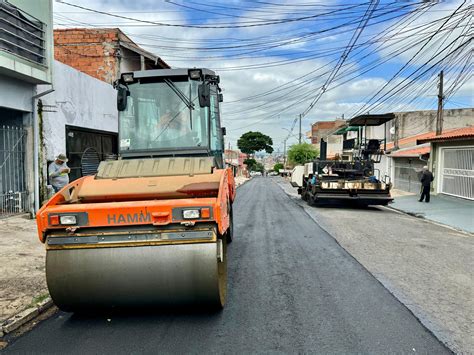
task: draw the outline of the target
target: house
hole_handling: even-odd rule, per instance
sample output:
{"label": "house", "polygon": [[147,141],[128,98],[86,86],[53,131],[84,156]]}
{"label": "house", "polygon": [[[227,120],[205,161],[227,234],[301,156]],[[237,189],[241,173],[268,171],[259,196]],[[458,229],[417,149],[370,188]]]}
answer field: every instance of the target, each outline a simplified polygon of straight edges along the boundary
{"label": "house", "polygon": [[333,133],[346,124],[346,121],[342,119],[338,119],[331,121],[320,121],[316,122],[311,125],[311,143],[319,148],[322,140],[327,143],[326,146],[326,157],[329,159],[334,158],[338,154],[340,154],[343,140],[343,137],[339,135],[334,135]]}
{"label": "house", "polygon": [[38,162],[39,152],[39,126],[35,108],[41,94],[37,94],[37,85],[42,84],[48,84],[52,82],[53,70],[52,65],[53,59],[52,0],[25,1],[21,0],[1,0],[0,5],[0,17],[2,24],[0,34],[0,140],[2,147],[0,154],[0,217],[12,214],[28,212],[34,213],[34,209],[39,207],[35,197],[39,196],[39,166]]}
{"label": "house", "polygon": [[72,169],[68,177],[73,180],[94,172],[94,167],[100,161],[118,156],[118,112],[116,106],[116,92],[112,84],[124,71],[170,68],[161,58],[144,50],[135,44],[118,29],[94,29],[82,28],[54,30],[54,48],[55,58],[53,66],[55,74],[53,78],[53,91],[48,91],[48,86],[40,86],[46,94],[41,98],[39,112],[42,138],[40,160],[44,162],[40,171],[41,193],[40,199],[44,201],[51,193],[46,168],[59,152],[65,153],[69,160],[67,165]]}
{"label": "house", "polygon": [[[418,193],[420,188],[419,177],[423,166],[427,165],[430,159],[431,145],[426,143],[418,143],[424,140],[436,137],[436,124],[437,110],[428,110],[424,111],[396,112],[394,114],[395,118],[386,124],[385,126],[367,127],[367,137],[378,139],[387,137],[386,154],[382,156],[381,162],[375,166],[381,176],[389,175],[395,188],[407,192]],[[443,122],[444,132],[451,132],[457,129],[474,125],[474,108],[462,108],[460,109],[445,109],[443,112]]]}
{"label": "house", "polygon": [[[89,148],[100,161],[118,153],[117,139],[118,133],[118,114],[116,106],[116,91],[110,84],[83,73],[56,60],[53,63],[54,74],[53,79],[53,91],[43,96],[39,101],[38,114],[40,124],[41,144],[40,161],[44,162],[40,168],[41,193],[40,197],[42,201],[48,198],[52,191],[48,191],[47,167],[59,153],[65,153],[69,159],[68,165],[71,169],[69,176],[71,181],[83,176],[82,168],[84,152]],[[47,92],[48,86],[39,86],[40,90]]]}
{"label": "house", "polygon": [[170,66],[159,57],[145,50],[140,47],[128,37],[118,28],[73,28],[69,29],[54,29],[54,55],[55,59],[93,77],[111,84],[119,77],[120,73],[139,70],[160,69],[170,68]]}
{"label": "house", "polygon": [[440,193],[471,200],[474,200],[474,125],[471,126],[450,130],[433,137],[422,138],[417,140],[417,145],[424,145],[429,144],[431,152],[430,161],[430,166],[435,178],[432,187],[435,193]]}
{"label": "house", "polygon": [[245,159],[247,159],[247,155],[237,150],[225,149],[224,156],[225,162],[227,166],[232,168],[234,176],[243,176],[247,177],[248,175],[247,167],[244,163]]}

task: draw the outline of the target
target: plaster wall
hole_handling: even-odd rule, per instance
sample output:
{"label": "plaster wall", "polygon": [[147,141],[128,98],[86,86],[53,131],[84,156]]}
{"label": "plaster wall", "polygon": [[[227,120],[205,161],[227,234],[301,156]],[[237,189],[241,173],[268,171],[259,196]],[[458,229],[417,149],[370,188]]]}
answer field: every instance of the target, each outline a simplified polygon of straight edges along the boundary
{"label": "plaster wall", "polygon": [[32,112],[33,107],[32,98],[34,91],[35,85],[9,76],[5,76],[0,74],[0,107],[8,108],[26,112]]}
{"label": "plaster wall", "polygon": [[[436,124],[437,110],[428,110],[424,111],[400,112],[395,113],[395,119],[386,123],[386,131],[387,142],[392,141],[395,137],[395,135],[390,133],[390,129],[395,126],[395,121],[398,120],[399,139],[400,139],[424,133],[431,132],[436,130]],[[443,130],[458,128],[474,125],[474,108],[464,108],[462,109],[445,109],[443,113]],[[374,138],[383,139],[384,135],[384,125],[367,128],[367,138]]]}
{"label": "plaster wall", "polygon": [[[54,92],[43,97],[44,110],[53,112],[43,112],[43,120],[42,124],[43,134],[44,160],[53,160],[56,154],[66,151],[66,125],[112,132],[118,132],[118,113],[116,107],[116,92],[110,84],[94,78],[58,61],[54,61],[55,78],[53,82]],[[47,90],[49,86],[40,86],[39,92]]]}

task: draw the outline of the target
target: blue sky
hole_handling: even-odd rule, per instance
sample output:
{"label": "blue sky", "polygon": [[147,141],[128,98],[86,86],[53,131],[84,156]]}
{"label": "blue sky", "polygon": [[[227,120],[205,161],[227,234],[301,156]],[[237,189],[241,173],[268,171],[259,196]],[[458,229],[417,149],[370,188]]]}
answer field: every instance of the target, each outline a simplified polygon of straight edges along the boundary
{"label": "blue sky", "polygon": [[[157,25],[90,12],[56,2],[54,7],[55,27],[119,27],[136,42],[148,50],[155,53],[174,67],[208,67],[220,73],[224,93],[223,120],[228,132],[228,139],[233,147],[239,136],[249,130],[260,131],[272,137],[278,149],[298,114],[306,112],[303,122],[303,132],[308,131],[311,123],[320,120],[330,120],[343,116],[348,119],[358,112],[388,112],[436,108],[437,75],[441,69],[445,70],[445,88],[451,89],[445,108],[473,107],[472,62],[472,42],[437,64],[443,56],[465,42],[468,34],[473,35],[470,23],[473,5],[468,1],[462,6],[462,1],[443,1],[436,4],[427,2],[383,0],[379,2],[343,64],[314,107],[307,113],[309,105],[318,96],[361,23],[364,14],[368,17],[369,1],[350,1],[328,0],[323,1],[295,0],[228,1],[184,0],[66,0],[70,3],[113,14],[172,26]],[[293,135],[288,144],[295,142],[297,138]],[[402,69],[392,80],[392,76]]]}

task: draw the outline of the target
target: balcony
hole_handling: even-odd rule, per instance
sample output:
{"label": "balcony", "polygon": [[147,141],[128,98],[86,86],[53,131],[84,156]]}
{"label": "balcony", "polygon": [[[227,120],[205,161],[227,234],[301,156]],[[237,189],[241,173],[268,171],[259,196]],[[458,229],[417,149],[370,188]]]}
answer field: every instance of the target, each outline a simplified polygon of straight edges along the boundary
{"label": "balcony", "polygon": [[4,0],[0,0],[0,50],[8,52],[34,63],[46,66],[45,43],[45,25],[39,20],[30,15]]}

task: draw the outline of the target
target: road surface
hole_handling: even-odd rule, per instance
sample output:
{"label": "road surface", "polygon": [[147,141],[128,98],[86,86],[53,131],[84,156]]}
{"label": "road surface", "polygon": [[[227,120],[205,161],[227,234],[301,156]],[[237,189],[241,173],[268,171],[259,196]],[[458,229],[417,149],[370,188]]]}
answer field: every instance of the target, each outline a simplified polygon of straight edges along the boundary
{"label": "road surface", "polygon": [[256,178],[239,188],[234,208],[235,228],[234,242],[229,246],[229,285],[228,304],[222,312],[216,313],[187,311],[120,313],[92,316],[78,316],[60,312],[11,344],[4,353],[158,353],[213,353],[272,352],[293,353],[297,352],[330,353],[423,353],[437,354],[449,352],[420,322],[367,271],[308,216],[298,204],[284,193],[272,179]]}

